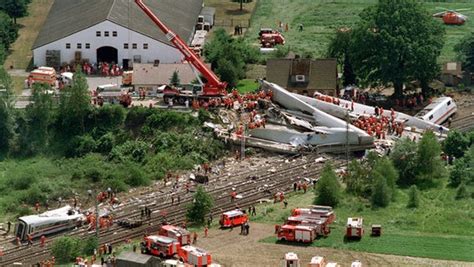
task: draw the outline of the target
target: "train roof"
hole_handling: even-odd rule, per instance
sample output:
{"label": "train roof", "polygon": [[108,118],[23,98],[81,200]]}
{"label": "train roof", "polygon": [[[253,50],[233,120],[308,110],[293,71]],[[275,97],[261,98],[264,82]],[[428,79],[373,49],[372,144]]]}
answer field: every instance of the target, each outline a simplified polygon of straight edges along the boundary
{"label": "train roof", "polygon": [[[28,224],[46,224],[64,220],[78,219],[83,218],[83,214],[80,213],[72,209],[69,205],[66,206],[58,209],[52,210],[42,213],[38,215],[32,215],[20,217],[19,220],[20,220]],[[68,215],[68,212],[71,210],[75,211],[72,215]]]}
{"label": "train roof", "polygon": [[454,100],[450,97],[440,97],[433,100],[432,101],[429,105],[424,108],[418,113],[414,116],[420,118],[421,118],[432,110],[439,106],[441,104],[446,102],[451,101],[454,103]]}

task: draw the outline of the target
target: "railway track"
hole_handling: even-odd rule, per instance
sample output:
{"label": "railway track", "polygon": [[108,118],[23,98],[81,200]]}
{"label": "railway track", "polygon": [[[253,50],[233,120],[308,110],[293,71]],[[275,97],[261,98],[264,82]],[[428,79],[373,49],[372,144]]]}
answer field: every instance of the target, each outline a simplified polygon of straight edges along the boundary
{"label": "railway track", "polygon": [[[314,163],[314,157],[307,160],[300,160],[303,162],[293,163],[291,162],[279,170],[269,174],[268,170],[262,170],[258,172],[247,172],[239,176],[240,180],[237,182],[229,182],[224,179],[213,179],[219,185],[207,189],[217,204],[213,211],[215,215],[219,215],[222,211],[234,208],[237,203],[242,208],[255,203],[260,199],[269,197],[268,191],[272,193],[280,190],[287,191],[291,190],[291,184],[295,181],[297,176],[311,176],[318,175],[323,165]],[[192,201],[192,194],[185,195],[179,205],[172,205],[166,200],[169,196],[168,192],[164,192],[150,197],[146,202],[124,206],[119,213],[116,219],[139,216],[140,210],[136,207],[147,204],[154,212],[151,219],[145,224],[135,229],[126,229],[114,225],[114,226],[106,230],[101,230],[100,239],[100,243],[120,244],[125,240],[142,236],[146,232],[155,232],[164,218],[157,211],[166,209],[168,214],[166,220],[171,223],[178,223],[184,220],[186,211],[185,206]],[[39,247],[37,244],[29,248],[25,247],[16,248],[5,251],[5,255],[0,262],[2,266],[12,265],[14,262],[31,263],[37,262],[50,256],[50,247],[54,238],[50,238],[44,248]],[[243,197],[241,200],[237,200],[233,203],[230,202],[229,191],[229,187],[235,187]],[[68,233],[68,235],[85,238],[95,233],[81,229]],[[251,174],[257,177],[254,179],[246,179]],[[315,165],[320,165],[315,168],[309,168]],[[336,165],[340,166],[341,162]]]}
{"label": "railway track", "polygon": [[474,114],[469,115],[464,117],[454,119],[451,123],[451,128],[454,129],[455,129],[461,132],[468,132],[472,130],[474,130]]}

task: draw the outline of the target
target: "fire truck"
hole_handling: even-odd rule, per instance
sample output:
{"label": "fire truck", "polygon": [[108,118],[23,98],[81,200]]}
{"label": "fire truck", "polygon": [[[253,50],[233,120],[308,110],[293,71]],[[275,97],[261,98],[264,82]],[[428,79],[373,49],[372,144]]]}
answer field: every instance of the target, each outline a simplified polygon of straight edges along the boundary
{"label": "fire truck", "polygon": [[50,67],[39,67],[39,68],[32,71],[31,71],[29,76],[28,77],[29,84],[31,85],[34,83],[42,83],[47,84],[53,87],[55,86],[57,78],[55,69]]}
{"label": "fire truck", "polygon": [[140,243],[141,247],[141,252],[144,254],[149,254],[157,256],[164,258],[173,256],[178,253],[178,249],[181,247],[178,241],[172,238],[167,237],[158,235],[152,235],[144,237],[144,241]]}
{"label": "fire truck", "polygon": [[309,243],[313,242],[316,238],[317,234],[314,227],[310,226],[298,225],[284,225],[278,228],[277,236],[278,240],[287,241],[293,241],[300,242]]}
{"label": "fire truck", "polygon": [[159,235],[171,238],[176,240],[179,242],[180,246],[191,244],[191,233],[185,229],[177,226],[169,225],[162,225],[158,233]]}
{"label": "fire truck", "polygon": [[[164,24],[143,2],[143,0],[135,0],[135,2],[158,27],[167,37],[170,42],[183,54],[184,60],[188,62],[199,72],[205,77],[206,81],[202,87],[202,93],[193,92],[192,94],[184,94],[178,90],[164,92],[164,97],[166,104],[170,100],[178,103],[182,103],[184,104],[187,99],[191,103],[194,99],[208,101],[211,99],[219,99],[226,95],[227,83],[221,81],[218,77],[199,57],[181,38]],[[198,76],[197,80],[201,80]]]}
{"label": "fire truck", "polygon": [[332,208],[333,207],[327,206],[314,205],[310,207],[312,208],[297,208],[292,210],[291,212],[292,216],[297,216],[302,215],[314,217],[326,218],[327,222],[327,224],[330,224],[334,222],[336,218],[336,216]]}
{"label": "fire truck", "polygon": [[200,267],[201,266],[207,266],[211,264],[212,260],[211,255],[202,249],[194,247],[195,246],[185,245],[187,246],[180,247],[178,250],[178,258],[183,262],[191,265]]}
{"label": "fire truck", "polygon": [[299,225],[304,226],[308,226],[314,228],[315,231],[318,236],[327,236],[330,232],[330,227],[325,218],[318,218],[302,216],[289,216],[285,224],[286,225],[291,225],[295,226]]}
{"label": "fire truck", "polygon": [[248,221],[248,215],[237,208],[236,210],[234,210],[228,211],[223,213],[219,222],[222,228],[227,227],[238,226],[244,224]]}
{"label": "fire truck", "polygon": [[355,218],[348,218],[346,228],[346,237],[349,238],[362,238],[363,232],[364,234],[363,223],[363,218],[359,217]]}

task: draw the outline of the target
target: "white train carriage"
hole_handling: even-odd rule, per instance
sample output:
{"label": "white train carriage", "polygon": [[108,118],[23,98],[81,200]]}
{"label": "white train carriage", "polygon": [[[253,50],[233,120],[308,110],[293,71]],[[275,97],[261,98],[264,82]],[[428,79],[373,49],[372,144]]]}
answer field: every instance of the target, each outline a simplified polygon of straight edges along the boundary
{"label": "white train carriage", "polygon": [[457,107],[455,101],[450,97],[441,97],[436,99],[417,114],[414,116],[426,121],[431,122],[439,125],[446,121],[446,120],[457,112]]}
{"label": "white train carriage", "polygon": [[85,219],[84,215],[73,209],[69,205],[55,210],[48,211],[38,215],[34,215],[24,216],[19,218],[15,228],[15,235],[22,240],[26,240],[29,233],[33,239],[40,237],[43,235],[47,235],[71,229],[81,225]]}

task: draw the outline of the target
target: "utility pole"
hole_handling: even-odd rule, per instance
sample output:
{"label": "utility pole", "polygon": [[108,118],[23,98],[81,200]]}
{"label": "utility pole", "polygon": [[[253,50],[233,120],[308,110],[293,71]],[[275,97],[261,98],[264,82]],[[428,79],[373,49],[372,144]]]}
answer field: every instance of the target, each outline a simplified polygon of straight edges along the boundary
{"label": "utility pole", "polygon": [[349,110],[346,110],[346,167],[348,170],[349,160]]}
{"label": "utility pole", "polygon": [[243,11],[243,0],[240,0],[240,11]]}

